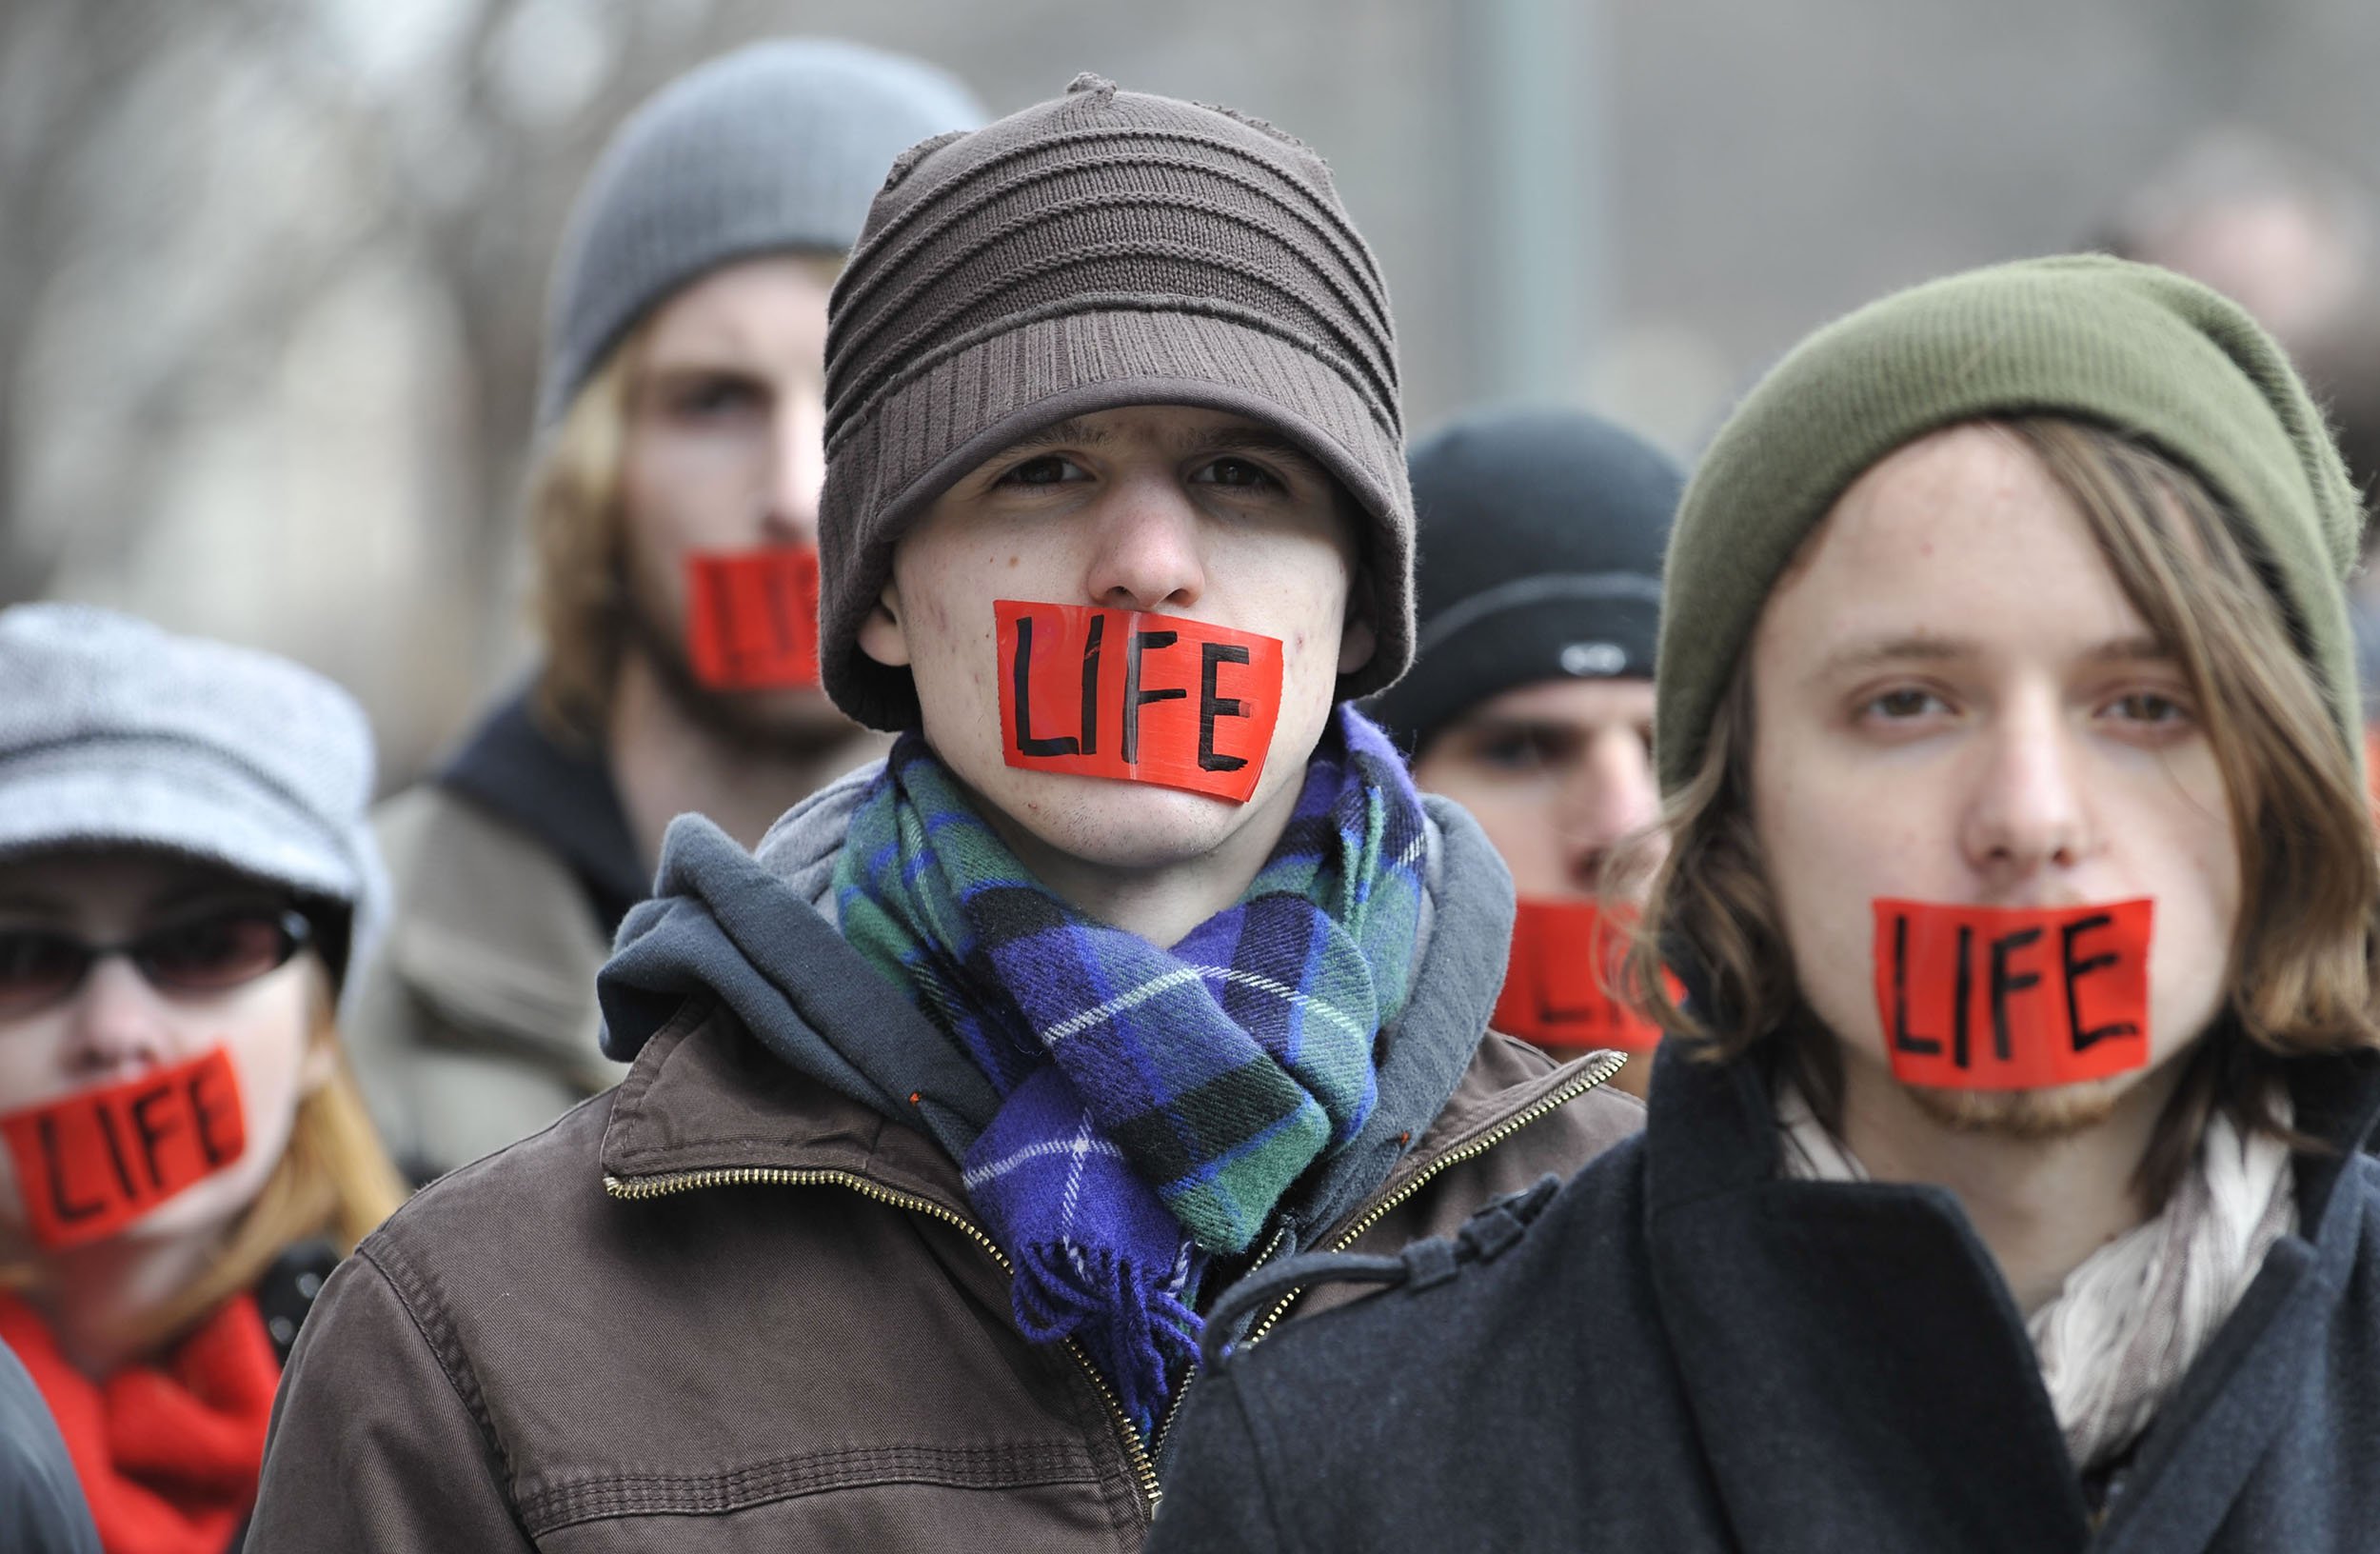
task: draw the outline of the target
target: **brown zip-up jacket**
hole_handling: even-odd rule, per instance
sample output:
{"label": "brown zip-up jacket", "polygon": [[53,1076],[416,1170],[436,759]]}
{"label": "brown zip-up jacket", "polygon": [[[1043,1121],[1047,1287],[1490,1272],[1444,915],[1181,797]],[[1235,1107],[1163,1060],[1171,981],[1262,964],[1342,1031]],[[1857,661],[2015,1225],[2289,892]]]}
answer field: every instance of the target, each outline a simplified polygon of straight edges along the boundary
{"label": "brown zip-up jacket", "polygon": [[[646,1043],[625,1082],[532,1137],[439,1181],[364,1244],[326,1289],[287,1371],[249,1551],[704,1551],[801,1549],[1137,1550],[1158,1502],[1157,1444],[1140,1439],[1081,1355],[1024,1341],[1011,1322],[1006,1259],[975,1220],[954,1162],[925,1134],[842,1097],[777,1060],[716,1002],[694,996]],[[1438,1116],[1365,1204],[1313,1243],[1383,1250],[1453,1228],[1486,1200],[1577,1166],[1641,1126],[1638,1104],[1605,1086],[1616,1053],[1557,1065],[1532,1047],[1490,1032]]]}

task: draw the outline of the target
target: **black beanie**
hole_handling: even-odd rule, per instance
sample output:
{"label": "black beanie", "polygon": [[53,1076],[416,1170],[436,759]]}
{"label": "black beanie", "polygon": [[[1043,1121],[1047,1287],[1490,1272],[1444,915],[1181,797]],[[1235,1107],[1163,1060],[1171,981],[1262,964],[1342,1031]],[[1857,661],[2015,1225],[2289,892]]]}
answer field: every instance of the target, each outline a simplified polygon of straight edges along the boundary
{"label": "black beanie", "polygon": [[1662,560],[1684,473],[1667,453],[1608,421],[1573,409],[1531,408],[1480,412],[1457,420],[1412,448],[1409,468],[1418,528],[1418,624],[1414,668],[1364,707],[1412,755],[1445,724],[1504,690],[1542,680],[1652,678],[1658,629]]}

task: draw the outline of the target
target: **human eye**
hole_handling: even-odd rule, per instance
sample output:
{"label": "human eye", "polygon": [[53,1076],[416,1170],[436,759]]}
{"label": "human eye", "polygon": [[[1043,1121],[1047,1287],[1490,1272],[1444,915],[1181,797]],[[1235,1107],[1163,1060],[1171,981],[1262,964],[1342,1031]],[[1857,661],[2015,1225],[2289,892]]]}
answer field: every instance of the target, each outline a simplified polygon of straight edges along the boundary
{"label": "human eye", "polygon": [[2155,689],[2136,689],[2122,693],[2103,705],[2099,716],[2112,723],[2139,731],[2155,734],[2171,733],[2194,726],[2194,717],[2189,706],[2178,697]]}
{"label": "human eye", "polygon": [[1527,731],[1515,729],[1489,733],[1476,743],[1473,751],[1475,758],[1483,766],[1501,772],[1517,773],[1535,769],[1539,760],[1539,745]]}
{"label": "human eye", "polygon": [[668,385],[663,396],[664,405],[673,419],[695,422],[709,422],[761,408],[766,396],[764,387],[752,379],[735,373],[714,372],[688,375]]}
{"label": "human eye", "polygon": [[1951,707],[1940,695],[1921,686],[1902,685],[1886,687],[1861,699],[1854,707],[1855,720],[1863,724],[1886,727],[1904,727],[1949,714]]}
{"label": "human eye", "polygon": [[1275,491],[1285,489],[1285,484],[1278,474],[1258,461],[1240,455],[1227,455],[1213,460],[1201,467],[1192,477],[1196,482],[1247,490]]}
{"label": "human eye", "polygon": [[1070,458],[1061,454],[1050,453],[1029,457],[1010,467],[999,475],[994,484],[1002,486],[1038,487],[1073,483],[1089,479],[1089,472]]}

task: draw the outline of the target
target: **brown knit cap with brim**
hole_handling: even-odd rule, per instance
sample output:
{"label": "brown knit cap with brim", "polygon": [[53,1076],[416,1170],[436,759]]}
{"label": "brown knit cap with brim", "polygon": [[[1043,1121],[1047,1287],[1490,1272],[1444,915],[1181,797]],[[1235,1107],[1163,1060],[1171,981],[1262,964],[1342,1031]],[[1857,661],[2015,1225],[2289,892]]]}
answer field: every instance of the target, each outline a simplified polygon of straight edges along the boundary
{"label": "brown knit cap with brim", "polygon": [[909,672],[869,660],[856,637],[890,574],[893,548],[906,527],[961,476],[1024,435],[1058,421],[1120,407],[1176,403],[1244,415],[1293,438],[1343,485],[1372,520],[1362,547],[1363,611],[1378,635],[1378,652],[1337,687],[1342,699],[1379,690],[1404,671],[1413,644],[1412,509],[1406,480],[1398,369],[1387,291],[1319,155],[1268,125],[1213,108],[1131,91],[1086,73],[1064,94],[974,131],[925,142],[897,159],[832,298],[827,351],[827,470],[820,519],[823,680],[835,704],[863,724],[890,730],[915,726],[920,710]]}

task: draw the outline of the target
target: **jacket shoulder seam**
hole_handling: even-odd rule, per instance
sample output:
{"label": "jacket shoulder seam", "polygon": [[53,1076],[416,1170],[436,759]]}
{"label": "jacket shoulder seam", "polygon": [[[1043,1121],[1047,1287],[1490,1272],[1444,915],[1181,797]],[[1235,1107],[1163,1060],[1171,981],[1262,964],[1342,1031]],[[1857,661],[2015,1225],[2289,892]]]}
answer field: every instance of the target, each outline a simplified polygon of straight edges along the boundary
{"label": "jacket shoulder seam", "polygon": [[484,1390],[451,1321],[431,1295],[426,1283],[385,1238],[375,1237],[358,1246],[354,1257],[373,1267],[401,1305],[492,1456],[504,1466],[507,1486],[517,1482],[517,1468],[486,1407]]}

